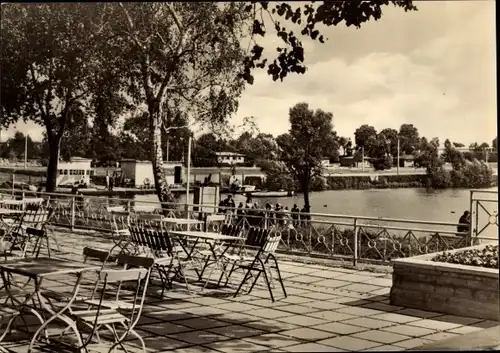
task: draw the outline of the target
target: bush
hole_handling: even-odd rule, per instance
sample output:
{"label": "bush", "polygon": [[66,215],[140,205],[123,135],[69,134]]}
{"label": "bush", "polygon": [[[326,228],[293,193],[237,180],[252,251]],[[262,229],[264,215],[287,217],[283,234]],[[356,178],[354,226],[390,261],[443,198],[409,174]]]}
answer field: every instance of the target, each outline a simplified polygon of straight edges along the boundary
{"label": "bush", "polygon": [[327,181],[325,177],[316,177],[311,180],[310,190],[313,191],[324,191],[328,189],[328,185]]}
{"label": "bush", "polygon": [[450,171],[443,168],[442,166],[434,170],[428,172],[429,181],[428,186],[435,188],[446,188],[450,187],[459,188],[476,188],[489,187],[494,184],[494,178],[492,169],[485,162],[475,159],[472,161],[466,161],[465,165],[458,167]]}
{"label": "bush", "polygon": [[384,156],[384,157],[372,159],[372,161],[371,162],[375,170],[387,170],[392,168],[393,160],[391,156]]}

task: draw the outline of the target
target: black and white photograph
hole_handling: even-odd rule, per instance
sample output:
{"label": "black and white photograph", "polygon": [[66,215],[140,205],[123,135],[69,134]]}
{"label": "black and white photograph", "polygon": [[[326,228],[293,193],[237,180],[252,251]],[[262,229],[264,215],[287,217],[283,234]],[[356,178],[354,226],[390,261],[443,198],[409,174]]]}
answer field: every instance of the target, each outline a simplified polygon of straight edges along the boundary
{"label": "black and white photograph", "polygon": [[337,0],[333,1],[79,2],[1,2],[0,15],[0,353],[70,352],[87,353],[210,353],[500,350],[500,295],[498,201],[496,3],[492,0]]}

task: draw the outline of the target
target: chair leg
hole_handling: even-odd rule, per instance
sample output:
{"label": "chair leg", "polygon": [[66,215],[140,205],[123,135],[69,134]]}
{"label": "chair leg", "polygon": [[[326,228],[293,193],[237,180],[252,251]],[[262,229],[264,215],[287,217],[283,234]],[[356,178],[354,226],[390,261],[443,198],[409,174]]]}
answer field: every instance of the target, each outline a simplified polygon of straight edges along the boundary
{"label": "chair leg", "polygon": [[233,297],[236,298],[243,285],[247,280],[249,277],[251,273],[249,272],[251,272],[251,268],[250,268],[245,275],[236,292]]}
{"label": "chair leg", "polygon": [[211,257],[211,255],[208,255],[206,259],[205,263],[199,275],[198,274],[200,282],[202,279],[202,275],[203,277],[204,272],[208,266],[209,261]]}
{"label": "chair leg", "polygon": [[51,256],[51,252],[49,238],[47,234],[46,233],[45,237],[47,249],[49,259]]}
{"label": "chair leg", "polygon": [[273,262],[274,260],[276,270],[278,275],[278,279],[282,288],[285,298],[287,295],[283,280],[281,275],[278,263],[276,258],[274,254],[269,254],[268,258],[269,257],[272,258]]}

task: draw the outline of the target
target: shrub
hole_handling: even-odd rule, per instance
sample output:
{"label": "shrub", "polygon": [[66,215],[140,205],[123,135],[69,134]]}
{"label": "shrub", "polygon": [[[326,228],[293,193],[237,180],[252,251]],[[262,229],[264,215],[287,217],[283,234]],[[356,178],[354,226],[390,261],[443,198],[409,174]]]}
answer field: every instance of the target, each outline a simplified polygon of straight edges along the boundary
{"label": "shrub", "polygon": [[391,169],[393,164],[393,160],[391,156],[384,156],[384,157],[372,159],[372,164],[375,170],[386,170]]}
{"label": "shrub", "polygon": [[311,191],[323,191],[327,190],[328,186],[328,185],[327,181],[325,177],[314,177],[312,180],[310,187]]}

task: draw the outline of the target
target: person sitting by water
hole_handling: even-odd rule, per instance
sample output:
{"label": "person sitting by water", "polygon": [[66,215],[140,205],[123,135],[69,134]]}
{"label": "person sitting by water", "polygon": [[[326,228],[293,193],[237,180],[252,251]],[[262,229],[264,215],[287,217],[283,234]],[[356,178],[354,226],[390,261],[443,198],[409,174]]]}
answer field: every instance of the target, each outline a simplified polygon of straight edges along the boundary
{"label": "person sitting by water", "polygon": [[[457,227],[457,232],[460,233],[466,233],[469,231],[470,223],[470,212],[466,210],[460,218],[459,221],[460,226],[459,224]],[[461,234],[456,234],[459,235],[463,235]]]}
{"label": "person sitting by water", "polygon": [[225,207],[226,206],[225,201],[226,200],[221,200],[219,203],[219,208],[218,213],[226,213],[226,210],[222,207]]}
{"label": "person sitting by water", "polygon": [[[282,217],[283,219],[283,214],[279,213],[276,213],[275,216],[277,224],[281,225],[283,224]],[[275,207],[275,211],[278,212],[282,212],[283,209],[280,203],[277,203]]]}
{"label": "person sitting by water", "polygon": [[291,210],[292,214],[291,217],[293,220],[293,225],[296,226],[298,222],[296,221],[298,221],[300,209],[298,208],[297,204],[294,204]]}
{"label": "person sitting by water", "polygon": [[225,202],[225,205],[223,206],[234,208],[236,207],[236,205],[232,197],[232,195],[228,195],[224,202]]}

